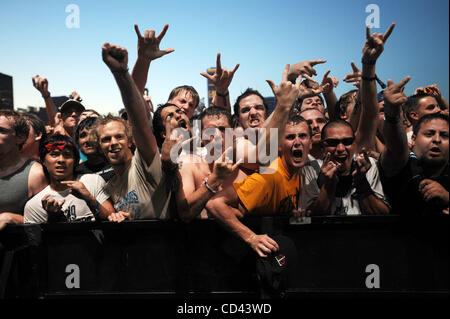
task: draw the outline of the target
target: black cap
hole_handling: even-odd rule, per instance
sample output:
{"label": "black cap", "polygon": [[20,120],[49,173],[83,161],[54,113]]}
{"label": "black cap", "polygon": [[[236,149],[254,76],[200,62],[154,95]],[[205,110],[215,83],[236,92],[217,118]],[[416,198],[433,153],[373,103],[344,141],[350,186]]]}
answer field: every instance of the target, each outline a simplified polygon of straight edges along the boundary
{"label": "black cap", "polygon": [[61,105],[60,110],[61,113],[64,113],[66,109],[71,108],[69,107],[73,107],[75,108],[81,112],[85,111],[85,107],[79,102],[75,100],[71,99],[69,99]]}
{"label": "black cap", "polygon": [[256,272],[260,287],[260,291],[262,299],[271,298],[284,298],[286,289],[291,286],[295,276],[294,274],[297,270],[298,262],[298,253],[295,245],[291,239],[282,235],[276,235],[272,237],[277,243],[279,247],[279,250],[270,254],[266,257],[259,257],[256,263]]}

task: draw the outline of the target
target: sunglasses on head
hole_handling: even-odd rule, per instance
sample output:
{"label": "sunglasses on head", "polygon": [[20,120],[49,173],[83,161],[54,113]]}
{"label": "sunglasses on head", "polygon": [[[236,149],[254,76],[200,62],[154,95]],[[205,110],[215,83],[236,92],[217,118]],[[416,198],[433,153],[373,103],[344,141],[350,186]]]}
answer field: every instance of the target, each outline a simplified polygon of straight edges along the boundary
{"label": "sunglasses on head", "polygon": [[354,140],[353,136],[349,138],[339,139],[328,138],[323,140],[323,142],[326,146],[333,147],[337,147],[341,142],[344,146],[348,146],[352,144]]}

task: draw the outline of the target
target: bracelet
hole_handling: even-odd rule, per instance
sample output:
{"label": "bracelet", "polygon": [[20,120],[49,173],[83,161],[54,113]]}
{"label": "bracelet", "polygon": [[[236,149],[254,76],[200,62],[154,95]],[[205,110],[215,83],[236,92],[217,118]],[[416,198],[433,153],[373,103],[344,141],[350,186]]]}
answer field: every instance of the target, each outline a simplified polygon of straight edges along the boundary
{"label": "bracelet", "polygon": [[110,71],[114,74],[123,74],[128,73],[129,69],[128,66],[126,70],[120,70]]}
{"label": "bracelet", "polygon": [[43,95],[41,96],[45,99],[46,99],[50,97],[50,92],[47,93],[49,94],[45,96]]}
{"label": "bracelet", "polygon": [[362,64],[371,65],[375,65],[376,61],[377,60],[371,60],[363,59],[361,60]]}
{"label": "bracelet", "polygon": [[214,190],[213,187],[212,189],[208,183],[208,178],[205,178],[205,180],[203,182],[208,191],[209,191],[214,194],[215,194],[219,191],[218,190]]}
{"label": "bracelet", "polygon": [[221,94],[216,91],[216,95],[220,96],[218,97],[223,97],[224,98],[228,96],[229,95],[229,91],[228,90],[226,94]]}
{"label": "bracelet", "polygon": [[368,78],[370,77],[361,76],[362,80],[371,81],[375,81],[376,79],[376,77],[372,77]]}
{"label": "bracelet", "polygon": [[384,118],[385,122],[393,124],[398,124],[400,121],[400,117],[399,115],[393,116],[391,116],[384,114]]}

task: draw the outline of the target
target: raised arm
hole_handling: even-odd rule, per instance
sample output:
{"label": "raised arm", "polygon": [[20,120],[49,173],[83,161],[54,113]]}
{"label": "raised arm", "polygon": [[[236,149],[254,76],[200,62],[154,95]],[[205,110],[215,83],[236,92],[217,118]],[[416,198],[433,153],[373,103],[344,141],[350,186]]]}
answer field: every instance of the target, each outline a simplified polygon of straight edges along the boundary
{"label": "raised arm", "polygon": [[233,70],[229,70],[221,66],[220,54],[218,52],[216,62],[216,71],[214,75],[211,75],[205,72],[201,72],[200,74],[209,80],[215,85],[216,89],[216,93],[213,100],[213,105],[225,108],[227,111],[231,112],[231,107],[229,93],[228,89],[230,85],[235,73],[239,67],[240,64],[236,64]]}
{"label": "raised arm", "polygon": [[146,116],[141,116],[146,113],[145,101],[142,94],[140,93],[128,71],[128,54],[126,49],[121,47],[105,43],[102,48],[102,57],[104,62],[110,69],[120,90],[123,102],[128,115],[136,146],[148,166],[152,163],[154,157],[158,150],[156,140],[153,134],[150,119]]}
{"label": "raised arm", "polygon": [[378,106],[376,81],[375,74],[375,65],[378,58],[381,54],[383,52],[385,43],[394,29],[395,24],[393,22],[384,35],[375,33],[371,35],[370,32],[370,28],[366,25],[366,41],[363,48],[362,61],[362,77],[360,93],[361,94],[362,110],[361,116],[356,134],[357,144],[357,152],[361,151],[364,147],[368,149],[373,149],[377,127],[377,119],[379,110]]}
{"label": "raised arm", "polygon": [[145,87],[147,81],[149,68],[152,61],[174,51],[173,48],[162,50],[160,50],[159,45],[165,34],[169,26],[166,24],[163,29],[159,35],[155,37],[155,30],[145,30],[143,37],[140,32],[139,28],[136,23],[134,26],[137,35],[138,41],[138,56],[136,62],[132,71],[132,77],[135,82],[139,92],[143,95]]}
{"label": "raised arm", "polygon": [[[323,86],[319,86],[315,89],[306,87],[300,80],[304,76],[308,81],[313,81],[309,75],[305,74],[299,76],[299,80],[297,80],[295,84],[288,80],[290,66],[287,64],[282,74],[282,80],[279,86],[277,87],[272,80],[266,80],[273,92],[277,100],[277,104],[275,109],[271,116],[265,121],[263,126],[266,130],[266,134],[258,143],[258,156],[265,156],[263,151],[270,148],[270,144],[277,142],[280,146],[289,114],[295,102],[298,98],[302,99],[319,94],[325,89],[327,89],[329,85],[328,83]],[[270,128],[276,128],[278,133],[275,137],[270,134]]]}
{"label": "raised arm", "polygon": [[204,181],[199,188],[195,189],[195,180],[194,175],[199,166],[194,163],[183,163],[180,173],[182,182],[182,187],[180,187],[177,198],[178,209],[180,217],[183,221],[188,222],[197,217],[205,207],[206,203],[220,190],[222,185],[225,181],[236,169],[240,165],[240,161],[234,164],[228,159],[226,157],[227,152],[231,150],[230,148],[224,152],[221,157],[214,162],[213,171]]}
{"label": "raised arm", "polygon": [[56,123],[55,122],[55,117],[58,111],[52,99],[51,98],[50,92],[48,90],[48,79],[39,77],[39,75],[35,75],[32,79],[33,86],[40,92],[45,102],[46,110],[49,121],[49,124],[53,127],[55,127]]}
{"label": "raised arm", "polygon": [[322,80],[321,87],[325,87],[326,83],[328,85],[322,92],[325,99],[328,112],[328,113],[331,118],[331,114],[335,115],[335,107],[337,103],[338,100],[334,91],[334,88],[338,86],[339,80],[335,77],[330,77],[328,76],[331,71],[329,69],[324,75],[324,76]]}
{"label": "raised arm", "polygon": [[409,153],[407,138],[404,126],[401,120],[401,105],[407,101],[407,98],[403,91],[406,84],[410,79],[409,75],[396,84],[390,79],[388,81],[388,87],[383,91],[384,104],[385,122],[384,120],[383,132],[385,144],[385,148],[380,157],[380,163],[384,172],[388,177],[392,176],[404,167],[408,161]]}
{"label": "raised arm", "polygon": [[299,76],[307,75],[311,77],[317,75],[317,73],[315,69],[314,70],[314,66],[318,64],[324,63],[327,61],[322,59],[323,60],[312,60],[300,62],[290,66],[288,73],[288,80],[292,82],[293,84],[297,80]]}

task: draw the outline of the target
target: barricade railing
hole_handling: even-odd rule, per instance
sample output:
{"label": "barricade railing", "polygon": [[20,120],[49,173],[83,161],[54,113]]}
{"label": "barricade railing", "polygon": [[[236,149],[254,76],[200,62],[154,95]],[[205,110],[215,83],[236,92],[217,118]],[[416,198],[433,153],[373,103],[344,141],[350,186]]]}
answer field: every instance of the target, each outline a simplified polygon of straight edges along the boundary
{"label": "barricade railing", "polygon": [[[0,233],[0,298],[43,298],[92,296],[173,298],[194,296],[211,298],[228,296],[259,297],[259,290],[255,270],[256,254],[241,241],[230,234],[214,220],[196,220],[188,224],[176,221],[149,220],[145,221],[129,221],[118,224],[109,222],[89,222],[9,226]],[[244,223],[256,232],[271,235],[280,233],[292,240],[298,253],[295,276],[290,277],[287,297],[333,297],[396,296],[449,297],[449,231],[448,216],[410,219],[392,215],[388,216],[364,216],[312,217],[307,224],[290,224],[286,218],[244,218]]]}

